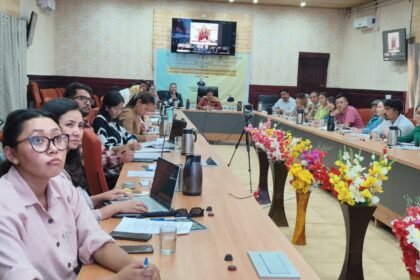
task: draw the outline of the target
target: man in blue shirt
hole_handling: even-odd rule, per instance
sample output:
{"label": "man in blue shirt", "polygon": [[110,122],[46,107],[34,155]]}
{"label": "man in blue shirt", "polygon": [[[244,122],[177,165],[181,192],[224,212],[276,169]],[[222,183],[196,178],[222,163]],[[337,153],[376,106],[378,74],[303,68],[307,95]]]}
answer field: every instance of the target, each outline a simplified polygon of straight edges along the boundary
{"label": "man in blue shirt", "polygon": [[274,104],[273,108],[273,112],[278,112],[276,113],[287,115],[291,115],[295,112],[296,108],[296,103],[295,101],[290,95],[287,91],[283,91],[279,94],[281,94],[281,98]]}

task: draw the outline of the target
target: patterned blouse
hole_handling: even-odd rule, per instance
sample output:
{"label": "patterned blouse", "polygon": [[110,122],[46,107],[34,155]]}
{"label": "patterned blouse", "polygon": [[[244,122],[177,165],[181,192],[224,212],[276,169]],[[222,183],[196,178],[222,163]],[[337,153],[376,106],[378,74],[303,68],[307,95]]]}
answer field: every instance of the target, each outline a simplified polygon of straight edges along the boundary
{"label": "patterned blouse", "polygon": [[121,146],[126,144],[132,141],[137,142],[137,140],[135,136],[127,132],[125,128],[116,121],[108,122],[103,115],[98,115],[93,122],[93,127],[95,132],[106,149],[111,150],[115,146]]}

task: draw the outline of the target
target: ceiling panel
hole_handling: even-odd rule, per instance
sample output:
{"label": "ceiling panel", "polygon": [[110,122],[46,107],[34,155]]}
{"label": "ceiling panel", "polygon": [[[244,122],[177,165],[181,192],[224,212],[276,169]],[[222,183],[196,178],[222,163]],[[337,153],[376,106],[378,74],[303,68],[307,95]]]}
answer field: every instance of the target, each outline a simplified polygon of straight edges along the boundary
{"label": "ceiling panel", "polygon": [[[307,7],[313,7],[334,8],[342,8],[355,7],[374,1],[370,0],[304,0]],[[258,0],[258,5],[273,5],[294,6],[299,6],[302,1],[300,0]],[[245,3],[252,4],[253,0],[235,0],[234,3],[229,4],[240,3]],[[223,2],[228,3],[228,0],[205,0],[205,2]]]}

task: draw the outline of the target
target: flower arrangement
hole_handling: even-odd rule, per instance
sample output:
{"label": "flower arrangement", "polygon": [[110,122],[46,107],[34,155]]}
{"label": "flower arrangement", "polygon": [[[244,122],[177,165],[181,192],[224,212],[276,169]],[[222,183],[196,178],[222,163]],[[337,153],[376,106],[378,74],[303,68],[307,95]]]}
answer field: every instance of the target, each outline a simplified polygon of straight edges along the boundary
{"label": "flower arrangement", "polygon": [[292,178],[290,182],[292,186],[296,192],[305,193],[309,192],[313,187],[321,182],[323,177],[326,172],[326,168],[323,164],[323,161],[326,155],[326,152],[315,149],[313,150],[304,150],[297,159],[296,158],[289,168],[289,174]]}
{"label": "flower arrangement", "polygon": [[375,155],[372,155],[368,170],[362,166],[361,162],[365,159],[361,155],[361,153],[355,154],[351,151],[346,151],[345,148],[343,153],[340,152],[339,159],[335,163],[337,170],[329,173],[329,180],[333,187],[338,199],[341,203],[345,203],[352,206],[370,206],[375,205],[379,202],[379,198],[374,194],[383,192],[382,185],[384,181],[388,180],[387,176],[393,163],[388,157],[386,148],[384,150],[384,154],[376,160]]}
{"label": "flower arrangement", "polygon": [[250,125],[244,129],[251,134],[252,141],[254,142],[256,148],[263,150],[267,153],[267,158],[272,161],[286,161],[289,156],[289,144],[293,141],[292,135],[288,132],[274,128],[271,128],[271,121],[269,118],[266,123],[260,123],[257,129]]}
{"label": "flower arrangement", "polygon": [[399,241],[401,248],[403,252],[403,260],[407,270],[411,275],[416,276],[420,276],[420,211],[420,203],[416,206],[410,207],[407,210],[407,216],[401,219],[395,220],[392,223],[393,227],[393,231]]}

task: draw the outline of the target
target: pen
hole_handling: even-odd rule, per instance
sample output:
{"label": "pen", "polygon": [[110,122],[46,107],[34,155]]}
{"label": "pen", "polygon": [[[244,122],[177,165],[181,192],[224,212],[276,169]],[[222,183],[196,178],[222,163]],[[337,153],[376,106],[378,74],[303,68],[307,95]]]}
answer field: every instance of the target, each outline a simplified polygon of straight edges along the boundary
{"label": "pen", "polygon": [[149,220],[154,221],[164,221],[175,222],[180,220],[184,220],[188,218],[184,217],[182,218],[175,218],[171,219],[159,218],[152,218]]}
{"label": "pen", "polygon": [[145,257],[144,262],[144,268],[148,268],[149,263],[148,258],[149,257]]}

